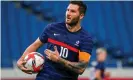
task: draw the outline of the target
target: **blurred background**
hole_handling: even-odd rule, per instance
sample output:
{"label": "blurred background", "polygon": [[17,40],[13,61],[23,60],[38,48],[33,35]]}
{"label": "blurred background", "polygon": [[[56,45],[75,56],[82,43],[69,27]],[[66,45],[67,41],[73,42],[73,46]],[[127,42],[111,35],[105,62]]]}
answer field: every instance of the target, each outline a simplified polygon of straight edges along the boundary
{"label": "blurred background", "polygon": [[[96,48],[100,47],[104,47],[106,48],[108,52],[108,56],[106,62],[107,70],[111,72],[111,78],[115,80],[133,80],[133,75],[132,77],[133,71],[133,1],[85,1],[88,7],[87,12],[82,22],[82,27],[83,27],[92,35],[94,43],[94,46],[90,63],[89,62],[88,67],[87,69],[83,75],[78,78],[81,80],[88,80],[92,62],[96,60],[96,51],[95,53]],[[20,57],[26,48],[33,42],[34,42],[41,33],[44,27],[48,24],[52,22],[57,22],[64,21],[65,17],[65,12],[67,7],[69,3],[68,1],[19,1],[11,1],[2,1],[1,4],[1,45],[1,62],[2,80],[25,80],[34,79],[35,75],[27,75],[20,71],[16,66],[16,62]],[[40,53],[44,51],[45,47],[46,46],[44,46],[37,51],[40,52]]]}

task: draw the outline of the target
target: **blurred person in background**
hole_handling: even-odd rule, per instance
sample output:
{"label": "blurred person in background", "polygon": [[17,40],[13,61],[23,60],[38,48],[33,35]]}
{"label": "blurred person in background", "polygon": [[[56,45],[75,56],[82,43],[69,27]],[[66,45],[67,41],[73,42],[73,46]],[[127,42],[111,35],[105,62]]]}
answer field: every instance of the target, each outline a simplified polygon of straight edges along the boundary
{"label": "blurred person in background", "polygon": [[93,80],[108,80],[110,76],[110,73],[105,71],[105,64],[104,63],[107,57],[107,52],[105,48],[99,48],[97,49],[96,50],[96,57],[97,61],[92,63],[93,68],[92,69],[90,73],[90,79]]}

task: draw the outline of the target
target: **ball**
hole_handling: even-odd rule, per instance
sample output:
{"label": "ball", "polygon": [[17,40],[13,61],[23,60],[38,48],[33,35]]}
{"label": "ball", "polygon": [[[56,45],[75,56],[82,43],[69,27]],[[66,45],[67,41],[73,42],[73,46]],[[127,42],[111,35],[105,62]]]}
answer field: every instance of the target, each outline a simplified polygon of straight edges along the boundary
{"label": "ball", "polygon": [[44,59],[43,55],[39,54],[41,53],[36,52],[33,52],[29,53],[29,54],[25,56],[24,60],[26,61],[25,67],[30,70],[31,70],[36,73],[40,71],[43,67],[44,63]]}

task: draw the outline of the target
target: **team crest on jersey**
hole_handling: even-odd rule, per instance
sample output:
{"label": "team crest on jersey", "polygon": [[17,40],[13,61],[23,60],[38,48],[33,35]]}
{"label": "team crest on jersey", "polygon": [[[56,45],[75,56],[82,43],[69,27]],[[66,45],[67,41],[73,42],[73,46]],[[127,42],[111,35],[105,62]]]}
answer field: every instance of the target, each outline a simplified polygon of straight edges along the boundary
{"label": "team crest on jersey", "polygon": [[77,41],[76,41],[75,45],[78,46],[79,46],[79,43],[81,42]]}

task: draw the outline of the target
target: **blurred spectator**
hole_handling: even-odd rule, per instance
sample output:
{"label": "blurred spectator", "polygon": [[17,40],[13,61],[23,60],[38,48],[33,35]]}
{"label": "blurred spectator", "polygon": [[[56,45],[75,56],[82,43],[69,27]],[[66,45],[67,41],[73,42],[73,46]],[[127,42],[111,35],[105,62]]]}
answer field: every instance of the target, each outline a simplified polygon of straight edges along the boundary
{"label": "blurred spectator", "polygon": [[109,78],[110,77],[110,73],[105,71],[105,67],[104,62],[105,61],[107,56],[107,52],[105,48],[98,48],[97,50],[96,48],[97,61],[92,63],[93,69],[92,67],[90,79],[93,80],[102,80],[106,78]]}

